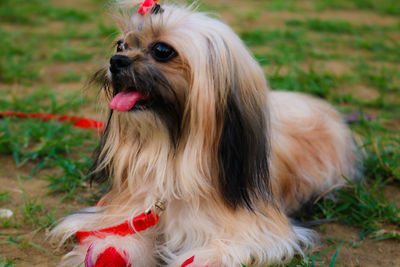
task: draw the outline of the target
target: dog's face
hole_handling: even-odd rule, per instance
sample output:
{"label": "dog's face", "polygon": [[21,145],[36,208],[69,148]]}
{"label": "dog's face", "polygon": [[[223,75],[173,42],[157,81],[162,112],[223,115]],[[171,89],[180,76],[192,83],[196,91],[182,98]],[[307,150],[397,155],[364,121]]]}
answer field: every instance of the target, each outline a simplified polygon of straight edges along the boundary
{"label": "dog's face", "polygon": [[[169,6],[164,6],[164,11],[143,15],[135,14],[117,19],[121,28],[121,34],[115,45],[115,53],[110,59],[110,63],[101,74],[101,78],[104,82],[111,112],[110,116],[135,119],[125,120],[110,120],[105,134],[99,158],[95,163],[105,169],[118,153],[115,142],[121,139],[121,130],[110,138],[108,132],[117,126],[131,129],[123,132],[135,131],[142,132],[146,127],[146,141],[140,140],[141,144],[154,141],[148,133],[167,131],[170,143],[171,159],[179,162],[174,165],[175,176],[195,176],[200,189],[207,182],[209,188],[218,188],[221,198],[231,207],[244,206],[251,208],[255,197],[265,197],[268,190],[268,182],[267,101],[267,85],[262,71],[241,41],[228,26],[203,14],[186,9]],[[140,120],[155,120],[152,124],[141,125]],[[104,163],[104,157],[109,160]]]}
{"label": "dog's face", "polygon": [[178,46],[175,40],[162,36],[166,29],[159,28],[155,30],[151,21],[145,21],[139,14],[134,17],[125,18],[121,26],[122,33],[115,44],[115,54],[110,58],[107,76],[111,85],[109,93],[110,99],[110,108],[119,112],[129,112],[131,116],[137,116],[137,113],[150,113],[160,118],[169,131],[172,139],[176,141],[180,136],[180,130],[182,126],[182,119],[190,81],[190,75],[186,59],[177,50]]}

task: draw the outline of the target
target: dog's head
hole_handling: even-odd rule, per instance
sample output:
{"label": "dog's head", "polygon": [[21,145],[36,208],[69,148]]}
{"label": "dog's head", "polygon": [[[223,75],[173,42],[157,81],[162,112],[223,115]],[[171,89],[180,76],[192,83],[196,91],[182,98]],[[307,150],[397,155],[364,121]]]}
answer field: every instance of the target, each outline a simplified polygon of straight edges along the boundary
{"label": "dog's head", "polygon": [[[152,10],[143,15],[137,13],[121,16],[117,19],[122,33],[116,42],[115,51],[108,66],[95,76],[104,82],[111,118],[107,127],[96,164],[96,176],[104,178],[117,175],[98,172],[100,170],[110,170],[110,165],[115,164],[115,157],[119,152],[117,146],[127,145],[125,134],[136,132],[136,147],[143,147],[137,150],[143,151],[147,142],[156,142],[158,131],[168,135],[169,160],[177,161],[168,167],[174,169],[175,174],[168,179],[185,176],[181,179],[195,179],[200,190],[204,184],[208,184],[208,188],[218,188],[216,191],[226,204],[232,207],[244,206],[251,209],[255,199],[267,197],[269,190],[267,116],[267,87],[263,72],[240,39],[230,28],[218,20],[190,9],[172,6],[162,6],[162,10]],[[153,168],[147,164],[148,173]],[[115,128],[117,133],[110,134]],[[129,177],[129,171],[124,174]]]}

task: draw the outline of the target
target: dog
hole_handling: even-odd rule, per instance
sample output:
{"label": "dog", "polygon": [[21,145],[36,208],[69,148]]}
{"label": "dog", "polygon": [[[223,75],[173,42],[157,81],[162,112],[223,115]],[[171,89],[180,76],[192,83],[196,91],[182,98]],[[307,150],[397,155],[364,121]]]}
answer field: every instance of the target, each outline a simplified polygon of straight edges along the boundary
{"label": "dog", "polygon": [[[110,106],[107,126],[103,134],[91,178],[97,181],[108,181],[110,188],[96,207],[88,208],[67,216],[51,232],[52,238],[64,242],[77,232],[86,232],[78,245],[64,257],[63,264],[67,266],[102,266],[105,251],[114,253],[108,262],[122,261],[124,266],[210,266],[263,266],[287,262],[296,254],[302,254],[317,242],[314,232],[296,225],[288,217],[310,199],[344,183],[343,175],[352,180],[357,174],[358,153],[351,132],[335,109],[324,101],[299,93],[270,90],[262,69],[241,40],[226,24],[190,7],[161,4],[147,0],[139,8],[139,12],[123,12],[116,17],[121,33],[109,64],[96,73],[95,80],[102,82],[106,105]],[[125,222],[128,228],[135,228],[135,218],[140,214],[150,215],[156,218],[151,227],[131,232],[117,233],[110,229]]]}

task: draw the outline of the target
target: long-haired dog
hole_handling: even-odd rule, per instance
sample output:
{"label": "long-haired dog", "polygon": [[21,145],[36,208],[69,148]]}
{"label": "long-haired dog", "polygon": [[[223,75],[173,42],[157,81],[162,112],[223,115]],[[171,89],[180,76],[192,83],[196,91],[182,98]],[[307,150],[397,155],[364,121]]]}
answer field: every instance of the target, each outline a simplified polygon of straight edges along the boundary
{"label": "long-haired dog", "polygon": [[136,12],[120,15],[117,19],[122,32],[116,44],[116,53],[111,57],[110,64],[95,76],[103,82],[107,103],[111,108],[108,115],[108,125],[103,135],[93,174],[96,180],[109,180],[110,189],[101,201],[101,205],[69,215],[52,231],[52,236],[64,242],[78,231],[91,231],[114,226],[130,220],[158,201],[162,201],[165,209],[156,225],[135,234],[124,235],[108,234],[88,236],[64,257],[64,265],[73,266],[94,261],[108,248],[112,246],[131,267],[150,266],[181,266],[188,259],[194,260],[191,266],[261,266],[289,261],[295,254],[300,254],[315,241],[312,231],[302,228],[291,223],[288,216],[310,199],[343,182],[343,175],[352,180],[356,172],[357,152],[349,130],[335,110],[324,101],[298,93],[269,91],[263,71],[239,37],[225,24],[191,8],[157,4],[148,12]]}

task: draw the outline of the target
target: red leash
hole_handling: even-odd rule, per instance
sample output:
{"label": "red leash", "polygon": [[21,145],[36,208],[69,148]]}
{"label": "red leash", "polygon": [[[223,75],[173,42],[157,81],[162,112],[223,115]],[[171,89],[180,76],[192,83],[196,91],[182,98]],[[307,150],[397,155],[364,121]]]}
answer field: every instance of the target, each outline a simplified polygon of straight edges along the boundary
{"label": "red leash", "polygon": [[0,117],[8,117],[29,118],[33,118],[38,119],[44,121],[54,120],[55,121],[69,123],[76,127],[88,129],[90,128],[97,129],[102,132],[103,126],[103,122],[96,120],[88,118],[71,115],[60,115],[56,114],[44,113],[30,112],[30,113],[10,111],[0,111]]}

